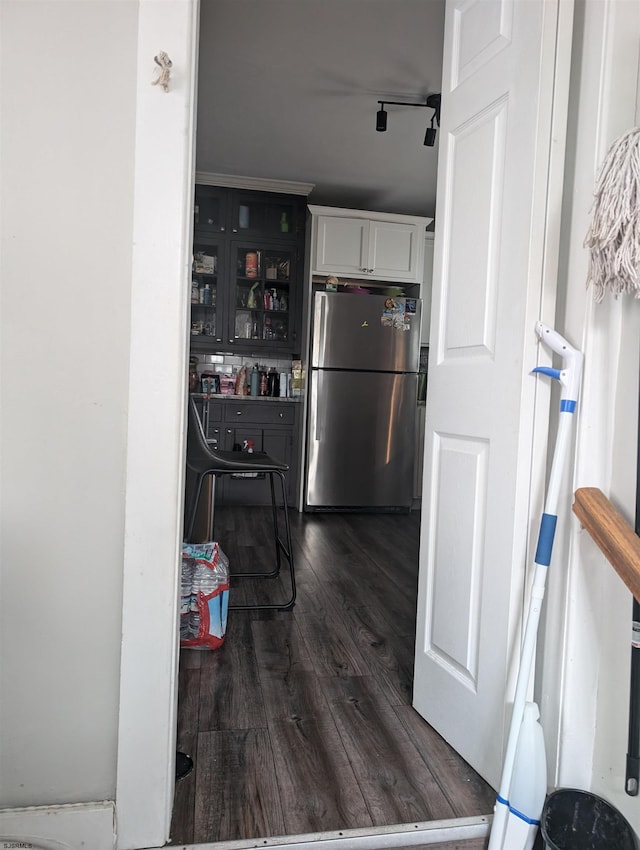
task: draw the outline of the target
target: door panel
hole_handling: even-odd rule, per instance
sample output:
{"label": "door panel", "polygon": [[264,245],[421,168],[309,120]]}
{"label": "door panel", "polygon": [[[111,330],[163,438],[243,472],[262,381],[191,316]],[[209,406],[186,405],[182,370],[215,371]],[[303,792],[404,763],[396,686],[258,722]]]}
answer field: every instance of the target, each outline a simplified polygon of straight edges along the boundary
{"label": "door panel", "polygon": [[377,277],[385,277],[391,280],[419,280],[418,264],[423,260],[420,242],[424,240],[424,229],[412,224],[405,224],[397,222],[380,222],[372,220],[370,224],[369,249],[369,267]]}
{"label": "door panel", "polygon": [[419,362],[420,340],[421,303],[419,299],[390,299],[385,296],[316,292],[314,299],[313,334],[311,361],[312,367],[378,371],[417,371]]}
{"label": "door panel", "polygon": [[[433,442],[438,464],[434,470],[434,488],[437,495],[437,511],[435,519],[435,562],[460,565],[451,576],[442,570],[433,572],[432,604],[429,608],[427,630],[430,636],[432,658],[472,691],[477,691],[480,648],[480,625],[481,615],[478,577],[481,573],[483,530],[486,520],[486,505],[488,454],[488,441],[448,436],[437,436]],[[463,524],[457,521],[458,515],[467,519]],[[457,617],[450,616],[455,610]]]}
{"label": "door panel", "polygon": [[306,505],[310,507],[410,507],[412,495],[417,374],[403,374],[312,370],[308,444]]}
{"label": "door panel", "polygon": [[451,180],[449,188],[449,202],[463,194],[469,185],[474,185],[474,197],[461,207],[452,208],[449,232],[451,245],[465,245],[464,251],[450,251],[448,279],[444,308],[446,319],[445,332],[440,341],[440,348],[445,359],[471,356],[492,357],[494,353],[498,286],[499,253],[502,217],[501,212],[505,162],[504,156],[507,127],[507,100],[503,97],[452,133],[449,140],[449,154],[451,161]]}
{"label": "door panel", "polygon": [[552,163],[557,177],[564,150],[552,133],[553,122],[566,118],[566,91],[555,86],[569,65],[570,39],[557,23],[570,26],[570,5],[554,0],[450,0],[446,11],[434,272],[426,430],[414,691],[414,706],[483,777],[497,788],[508,719],[506,692],[512,681],[524,591],[530,517],[541,508],[538,481],[544,481],[544,440],[534,437],[536,427],[547,430],[548,396],[528,373],[537,361],[536,318],[554,324],[555,274],[543,282],[543,270],[553,268],[548,228],[559,219],[559,200],[552,209],[549,175]]}
{"label": "door panel", "polygon": [[366,272],[366,265],[368,260],[369,240],[369,224],[367,220],[342,217],[320,216],[318,222],[314,261],[314,272],[321,273],[346,274],[356,274],[361,277],[362,272]]}

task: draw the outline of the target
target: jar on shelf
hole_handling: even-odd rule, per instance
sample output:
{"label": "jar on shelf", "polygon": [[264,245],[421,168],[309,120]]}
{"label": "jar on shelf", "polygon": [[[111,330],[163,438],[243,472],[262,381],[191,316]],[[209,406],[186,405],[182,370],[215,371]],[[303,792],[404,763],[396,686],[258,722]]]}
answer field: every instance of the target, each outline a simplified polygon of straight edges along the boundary
{"label": "jar on shelf", "polygon": [[249,278],[254,278],[258,276],[258,256],[257,252],[247,252],[245,258],[245,276]]}
{"label": "jar on shelf", "polygon": [[190,356],[189,361],[189,373],[188,377],[189,389],[189,393],[200,392],[200,378],[197,367],[198,357],[194,356]]}

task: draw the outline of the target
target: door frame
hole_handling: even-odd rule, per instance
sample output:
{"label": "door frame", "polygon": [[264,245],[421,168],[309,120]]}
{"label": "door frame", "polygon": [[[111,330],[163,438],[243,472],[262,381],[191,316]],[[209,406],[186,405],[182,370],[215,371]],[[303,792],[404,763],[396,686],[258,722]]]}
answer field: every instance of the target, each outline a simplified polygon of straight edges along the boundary
{"label": "door frame", "polygon": [[[134,256],[133,260],[129,407],[119,728],[117,753],[116,844],[118,850],[164,845],[168,836],[173,805],[178,663],[177,608],[184,475],[186,367],[188,360],[188,318],[197,77],[199,0],[139,0],[136,138],[136,196],[133,227]],[[408,824],[408,835],[399,829],[394,837],[387,827],[369,831],[361,837],[346,829],[326,843],[331,833],[260,841],[274,849],[298,842],[299,848],[323,840],[323,847],[387,847],[426,843],[434,824]],[[169,93],[150,85],[154,70],[153,57],[162,48],[173,60]],[[255,841],[192,845],[203,850],[220,850],[256,846]],[[448,821],[446,827],[454,830],[470,820],[487,833],[487,818]],[[155,369],[152,383],[148,371],[149,351],[154,350]]]}
{"label": "door frame", "polygon": [[[169,835],[175,785],[180,547],[182,539],[185,454],[186,386],[189,340],[188,329],[190,286],[199,10],[199,0],[139,0],[138,7],[132,279],[124,544],[122,634],[116,780],[116,847],[121,850],[164,844]],[[153,58],[164,50],[172,62],[168,90],[152,83],[160,71]]]}

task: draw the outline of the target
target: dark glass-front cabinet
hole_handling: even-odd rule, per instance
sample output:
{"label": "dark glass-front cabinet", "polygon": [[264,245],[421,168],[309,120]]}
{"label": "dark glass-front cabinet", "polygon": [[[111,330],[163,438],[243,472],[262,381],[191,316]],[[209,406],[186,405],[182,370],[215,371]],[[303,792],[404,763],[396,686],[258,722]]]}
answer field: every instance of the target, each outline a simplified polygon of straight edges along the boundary
{"label": "dark glass-front cabinet", "polygon": [[229,206],[230,202],[229,191],[223,188],[208,186],[204,187],[196,186],[194,205],[194,231],[208,235],[216,235],[226,233],[229,227]]}
{"label": "dark glass-front cabinet", "polygon": [[197,350],[236,351],[240,353],[298,353],[303,274],[305,199],[301,197],[197,186],[195,199],[191,321],[192,349]]}
{"label": "dark glass-front cabinet", "polygon": [[[232,331],[235,340],[240,343],[251,340],[254,350],[281,348],[293,350],[292,325],[290,318],[294,313],[300,286],[295,279],[296,269],[296,254],[294,249],[275,244],[269,246],[265,243],[233,242],[231,263],[235,270],[231,276],[232,280],[230,294],[233,306],[232,315]],[[262,244],[262,249],[257,249],[257,244]]]}
{"label": "dark glass-front cabinet", "polygon": [[208,237],[194,237],[191,294],[191,342],[202,342],[205,346],[214,344],[218,349],[223,345],[226,337],[225,316],[225,307],[226,287],[221,282],[225,273],[225,259],[224,244]]}

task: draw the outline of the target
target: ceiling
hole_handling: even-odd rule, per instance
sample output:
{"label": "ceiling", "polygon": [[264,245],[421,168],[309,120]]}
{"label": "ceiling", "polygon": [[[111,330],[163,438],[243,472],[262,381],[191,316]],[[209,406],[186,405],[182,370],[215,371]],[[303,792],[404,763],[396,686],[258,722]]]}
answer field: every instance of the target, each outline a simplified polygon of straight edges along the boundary
{"label": "ceiling", "polygon": [[444,14],[444,0],[201,0],[196,170],[201,172],[315,183],[309,202],[360,209],[434,216],[438,147],[423,146],[425,131],[430,124],[432,110],[388,106],[388,132],[375,132],[377,99],[423,102],[428,93],[440,92]]}

